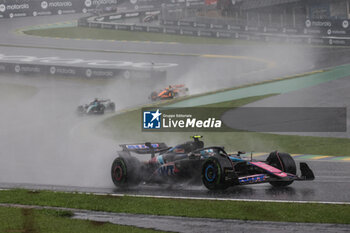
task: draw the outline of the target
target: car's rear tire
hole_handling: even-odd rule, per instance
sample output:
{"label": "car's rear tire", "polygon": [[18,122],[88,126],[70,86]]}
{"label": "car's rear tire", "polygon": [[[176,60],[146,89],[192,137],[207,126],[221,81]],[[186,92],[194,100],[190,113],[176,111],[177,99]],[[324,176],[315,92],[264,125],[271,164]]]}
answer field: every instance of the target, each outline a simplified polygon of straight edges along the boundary
{"label": "car's rear tire", "polygon": [[101,105],[97,108],[99,108],[98,111],[99,114],[103,115],[105,111],[105,106],[103,105]]}
{"label": "car's rear tire", "polygon": [[215,158],[216,157],[211,157],[204,162],[202,168],[202,181],[205,187],[209,189],[210,190],[223,190],[229,187],[229,185],[228,184],[224,182],[224,178],[223,169],[220,163],[219,159]]}
{"label": "car's rear tire", "polygon": [[84,114],[84,110],[85,112],[84,107],[85,106],[78,106],[77,109],[77,113],[79,116]]}
{"label": "car's rear tire", "polygon": [[[276,152],[271,152],[266,161],[270,165],[284,172],[296,175],[297,168],[294,160],[291,156],[291,155],[287,153],[283,153],[275,151]],[[292,181],[274,181],[268,182],[275,187],[284,187],[289,185],[293,183],[293,179]]]}
{"label": "car's rear tire", "polygon": [[129,156],[128,157],[124,156],[126,157],[119,157],[114,160],[112,166],[111,171],[111,175],[113,183],[118,187],[126,187],[135,186],[139,184],[141,180],[141,174],[139,173],[141,166],[141,165],[140,161],[133,157]]}
{"label": "car's rear tire", "polygon": [[115,112],[115,103],[111,103],[109,106],[110,110],[113,112]]}
{"label": "car's rear tire", "polygon": [[158,93],[155,91],[152,92],[150,97],[152,101],[156,101],[158,97]]}

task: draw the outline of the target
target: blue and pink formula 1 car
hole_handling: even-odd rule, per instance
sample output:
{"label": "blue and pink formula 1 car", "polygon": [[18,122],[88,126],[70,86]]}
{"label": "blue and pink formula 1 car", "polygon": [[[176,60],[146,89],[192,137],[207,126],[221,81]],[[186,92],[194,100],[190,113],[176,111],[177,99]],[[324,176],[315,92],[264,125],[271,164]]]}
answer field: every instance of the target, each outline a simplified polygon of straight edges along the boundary
{"label": "blue and pink formula 1 car", "polygon": [[[295,181],[314,180],[314,176],[313,172],[306,163],[300,163],[300,167],[301,175],[297,176],[297,168],[294,159],[287,153],[282,153],[277,151],[271,152],[265,161],[256,161],[252,159],[244,159],[240,156],[245,152],[239,152],[235,154],[230,154],[226,153],[223,147],[204,147],[204,143],[200,140],[201,136],[193,136],[193,141],[189,141],[174,147],[169,147],[164,143],[125,144],[121,145],[122,151],[118,151],[118,156],[114,161],[112,165],[111,172],[112,180],[117,187],[124,187],[137,185],[141,182],[148,183],[156,183],[189,182],[196,184],[201,182],[210,190],[220,190],[236,185],[264,183],[268,182],[272,185],[278,187],[289,185]],[[135,156],[142,154],[150,154],[151,158],[148,161],[142,162]]]}

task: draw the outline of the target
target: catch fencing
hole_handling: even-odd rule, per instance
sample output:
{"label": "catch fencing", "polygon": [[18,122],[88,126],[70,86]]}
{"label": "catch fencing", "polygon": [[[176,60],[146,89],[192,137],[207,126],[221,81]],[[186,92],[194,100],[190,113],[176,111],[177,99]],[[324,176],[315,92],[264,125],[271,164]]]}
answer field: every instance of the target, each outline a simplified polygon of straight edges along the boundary
{"label": "catch fencing", "polygon": [[151,10],[144,12],[135,12],[127,17],[132,18],[139,18],[138,22],[127,22],[125,15],[118,14],[116,18],[112,15],[107,17],[116,19],[112,22],[105,18],[93,16],[81,18],[78,22],[78,26],[96,28],[101,28],[115,30],[121,30],[147,32],[181,35],[218,38],[237,39],[259,41],[283,43],[304,43],[316,45],[350,46],[350,33],[348,20],[315,20],[305,19],[305,27],[294,28],[280,27],[272,27],[252,26],[232,24],[226,21],[221,22],[217,21],[213,23],[194,20],[182,20],[160,19],[159,24],[153,23],[146,24],[142,19],[146,14],[152,14]]}

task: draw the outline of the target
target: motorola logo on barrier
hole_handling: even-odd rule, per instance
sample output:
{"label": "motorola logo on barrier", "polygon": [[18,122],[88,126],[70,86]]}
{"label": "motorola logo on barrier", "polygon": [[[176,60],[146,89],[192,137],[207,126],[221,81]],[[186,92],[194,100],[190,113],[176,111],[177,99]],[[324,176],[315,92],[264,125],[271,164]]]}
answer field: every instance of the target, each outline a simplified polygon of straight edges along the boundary
{"label": "motorola logo on barrier", "polygon": [[50,73],[53,74],[57,73],[56,72],[56,68],[55,67],[51,67],[50,69]]}
{"label": "motorola logo on barrier", "polygon": [[308,28],[312,26],[313,27],[332,27],[332,23],[331,21],[327,21],[319,20],[312,21],[309,19],[308,18],[305,22],[305,26]]}
{"label": "motorola logo on barrier", "polygon": [[92,1],[90,0],[85,0],[85,6],[87,7],[91,7],[92,3]]}
{"label": "motorola logo on barrier", "polygon": [[12,5],[7,5],[6,9],[9,10],[16,10],[25,9],[29,9],[29,5],[27,4],[23,4],[17,5],[19,4],[16,4]]}
{"label": "motorola logo on barrier", "polygon": [[17,73],[21,71],[21,67],[18,65],[16,65],[15,68],[15,72]]}
{"label": "motorola logo on barrier", "polygon": [[0,7],[0,12],[5,12],[6,10],[6,6],[3,4],[1,4]]}
{"label": "motorola logo on barrier", "polygon": [[50,7],[70,7],[72,6],[72,2],[68,1],[64,2],[51,2],[47,5]]}
{"label": "motorola logo on barrier", "polygon": [[41,2],[41,8],[43,9],[47,9],[48,5],[48,3],[46,1],[42,1],[44,2]]}
{"label": "motorola logo on barrier", "polygon": [[92,72],[91,69],[87,69],[86,71],[86,75],[87,77],[91,77],[92,76]]}
{"label": "motorola logo on barrier", "polygon": [[0,53],[0,61],[4,61],[27,62],[43,63],[62,64],[70,64],[79,65],[77,64],[99,67],[113,67],[124,68],[129,67],[145,69],[161,69],[173,67],[179,65],[175,63],[161,63],[139,62],[135,63],[130,61],[102,60],[85,60],[77,58],[70,58],[50,57],[38,58],[40,57],[22,55],[12,56],[8,56]]}
{"label": "motorola logo on barrier", "polygon": [[86,7],[91,7],[93,5],[102,5],[113,4],[117,4],[117,0],[85,0],[84,4],[85,4]]}
{"label": "motorola logo on barrier", "polygon": [[47,3],[47,1],[43,1],[42,3],[41,1],[41,5],[42,9],[47,9],[49,7],[70,7],[72,6],[72,2],[68,1],[64,2],[53,2]]}
{"label": "motorola logo on barrier", "polygon": [[55,66],[51,66],[53,67],[50,67],[50,74],[54,75],[54,74],[58,73],[59,74],[70,74],[72,75],[76,74],[76,70],[73,68],[68,68],[58,67],[56,68]]}
{"label": "motorola logo on barrier", "polygon": [[305,24],[307,28],[308,27],[311,27],[311,21],[310,20],[306,20]]}

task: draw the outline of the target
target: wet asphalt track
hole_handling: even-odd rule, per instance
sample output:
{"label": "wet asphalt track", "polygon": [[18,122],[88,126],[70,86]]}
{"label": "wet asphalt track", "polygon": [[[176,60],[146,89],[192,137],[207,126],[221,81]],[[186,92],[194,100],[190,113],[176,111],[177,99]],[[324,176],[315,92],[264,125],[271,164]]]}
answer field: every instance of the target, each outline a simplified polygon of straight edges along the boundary
{"label": "wet asphalt track", "polygon": [[[276,51],[275,46],[230,46],[163,44],[130,42],[103,42],[84,40],[67,40],[42,38],[19,35],[13,32],[14,29],[45,23],[76,19],[77,15],[28,18],[21,18],[14,20],[5,19],[1,20],[0,53],[11,55],[56,56],[67,58],[102,59],[118,59],[138,61],[170,62],[179,64],[178,67],[169,69],[169,80],[174,81],[180,81],[195,76],[191,83],[196,91],[207,90],[206,86],[198,87],[198,80],[204,78],[208,80],[208,86],[215,82],[218,88],[266,80],[282,75],[286,75],[348,63],[350,58],[348,49],[331,49],[325,48],[299,47],[283,50],[284,46],[280,47],[278,53],[267,53],[272,50]],[[332,202],[349,202],[348,188],[350,175],[347,163],[313,161],[309,162],[316,175],[316,180],[312,182],[295,182],[292,186],[282,189],[275,189],[267,184],[233,187],[223,192],[210,192],[201,186],[153,186],[145,185],[131,190],[119,190],[114,188],[109,176],[109,166],[114,156],[111,152],[116,148],[115,141],[100,142],[91,147],[89,139],[80,143],[75,136],[71,144],[89,148],[84,150],[84,161],[87,165],[72,182],[71,178],[78,172],[70,169],[70,163],[74,167],[79,166],[81,158],[68,157],[83,152],[76,148],[72,151],[65,149],[64,153],[69,152],[67,156],[62,156],[61,146],[57,153],[54,144],[34,151],[36,156],[41,153],[52,153],[57,159],[48,163],[59,164],[53,169],[43,168],[26,164],[16,153],[26,149],[11,148],[12,159],[9,165],[2,163],[1,188],[21,187],[74,191],[82,191],[102,193],[120,193],[140,195],[177,196],[190,197],[269,200],[319,201]],[[11,130],[10,137],[3,131],[1,135],[2,146],[9,146],[16,142],[27,141],[25,146],[29,155],[33,148],[33,142],[27,139],[33,130],[42,135],[43,131],[28,127],[24,133],[16,134],[16,130]],[[202,58],[203,54],[246,56],[273,61],[277,65],[267,70],[263,63],[252,60],[217,58]],[[61,123],[62,128],[58,131],[58,135],[52,135],[53,139],[64,145],[67,141],[73,139],[64,134],[65,130],[70,130],[81,124],[80,120],[75,119],[66,124],[64,119]],[[41,94],[43,99],[48,96],[55,99],[66,92],[66,82],[55,82],[54,86],[46,85]],[[83,93],[78,93],[81,88],[72,86],[70,94],[65,97],[67,101],[77,98],[80,94],[88,96],[89,88],[85,88]],[[10,173],[15,171],[18,164],[26,176],[14,176]],[[72,51],[52,49],[57,48],[67,48],[87,50],[95,49],[100,51]],[[70,101],[69,107],[63,109],[65,114],[75,107],[75,101]],[[61,169],[66,169],[65,173],[55,180],[55,176]],[[45,158],[38,156],[35,161],[41,161],[45,167]],[[38,140],[34,141],[35,146],[45,137],[39,136]],[[224,82],[218,82],[215,78],[222,78]],[[52,48],[29,48],[33,46]],[[103,88],[95,93],[103,93]],[[153,53],[163,53],[163,55],[157,55]],[[36,179],[28,179],[31,175]],[[10,44],[15,47],[4,46]],[[52,86],[56,91],[52,93]],[[11,111],[7,117],[11,118]],[[2,157],[9,155],[2,153]],[[59,88],[65,91],[60,93]],[[110,154],[104,155],[108,150]],[[20,142],[16,147],[21,147]],[[31,161],[27,157],[25,161]],[[139,54],[145,52],[150,54]],[[25,46],[20,48],[15,46]]]}
{"label": "wet asphalt track", "polygon": [[47,185],[43,184],[39,185],[34,184],[12,183],[0,182],[0,188],[6,189],[11,188],[43,189],[67,191],[70,192],[77,191],[93,193],[118,194],[173,197],[203,198],[249,200],[289,201],[304,202],[325,202],[329,203],[350,202],[350,196],[348,191],[350,186],[350,179],[349,162],[306,161],[314,171],[316,177],[314,181],[295,182],[290,186],[283,188],[275,188],[268,184],[244,185],[231,187],[224,191],[210,191],[201,185],[172,184],[152,185],[143,184],[129,189],[122,189],[114,188],[112,183],[106,186],[87,187],[56,185]]}

